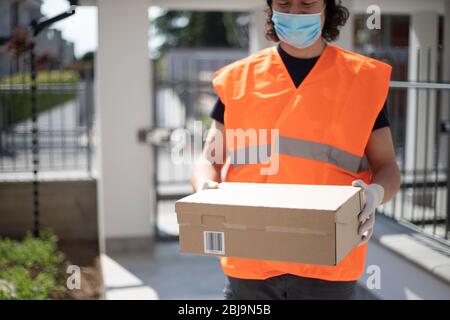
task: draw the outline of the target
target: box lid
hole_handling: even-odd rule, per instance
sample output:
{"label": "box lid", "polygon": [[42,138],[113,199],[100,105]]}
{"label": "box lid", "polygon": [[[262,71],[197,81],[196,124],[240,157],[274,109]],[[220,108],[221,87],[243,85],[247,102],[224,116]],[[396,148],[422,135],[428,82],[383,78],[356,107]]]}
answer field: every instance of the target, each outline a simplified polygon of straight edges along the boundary
{"label": "box lid", "polygon": [[[338,212],[343,205],[353,197],[357,197],[359,203],[361,188],[350,186],[314,185],[249,183],[226,182],[219,184],[219,189],[209,189],[195,193],[177,201],[176,208],[178,223],[222,225],[226,224],[239,226],[250,225],[256,228],[266,228],[267,225],[284,227],[289,226],[295,227],[306,226],[318,230],[324,228],[323,221],[335,222],[339,220]],[[278,208],[276,217],[272,213],[274,208]],[[342,216],[345,222],[349,215],[344,213]]]}

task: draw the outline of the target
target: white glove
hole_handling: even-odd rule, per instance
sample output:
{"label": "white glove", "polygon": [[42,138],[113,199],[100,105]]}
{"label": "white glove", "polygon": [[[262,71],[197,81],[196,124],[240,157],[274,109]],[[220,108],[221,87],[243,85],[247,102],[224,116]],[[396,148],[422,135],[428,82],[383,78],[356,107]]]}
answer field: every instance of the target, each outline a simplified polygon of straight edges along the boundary
{"label": "white glove", "polygon": [[219,183],[215,181],[211,180],[202,180],[198,185],[196,189],[196,193],[197,192],[208,189],[216,189],[219,187]]}
{"label": "white glove", "polygon": [[363,194],[364,202],[364,206],[363,211],[359,214],[358,218],[360,223],[358,233],[362,237],[358,245],[361,245],[368,242],[373,234],[373,232],[375,221],[375,210],[382,202],[384,198],[384,189],[381,185],[377,184],[366,184],[362,179],[357,179],[352,182],[352,186],[358,187],[362,187],[364,190]]}

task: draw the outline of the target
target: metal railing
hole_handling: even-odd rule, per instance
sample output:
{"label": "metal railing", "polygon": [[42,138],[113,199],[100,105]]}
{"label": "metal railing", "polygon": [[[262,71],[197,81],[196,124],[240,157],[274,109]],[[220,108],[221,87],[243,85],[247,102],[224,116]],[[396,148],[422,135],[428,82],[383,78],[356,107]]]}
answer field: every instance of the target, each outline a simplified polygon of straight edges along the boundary
{"label": "metal railing", "polygon": [[[153,159],[154,171],[153,182],[155,186],[155,194],[154,211],[156,215],[155,233],[158,240],[166,240],[170,241],[178,238],[174,232],[169,232],[160,226],[160,219],[166,215],[160,213],[171,211],[173,207],[171,204],[177,200],[192,193],[191,182],[190,184],[191,172],[193,163],[181,163],[175,164],[172,160],[172,145],[170,141],[170,135],[172,131],[181,128],[191,130],[190,125],[192,121],[197,120],[202,117],[207,117],[205,110],[210,109],[216,97],[211,85],[211,81],[163,81],[159,80],[154,82],[155,86],[154,91],[154,114],[156,127],[165,130],[165,137],[160,143],[153,143]],[[193,156],[200,150],[192,150]]]}
{"label": "metal railing", "polygon": [[392,134],[396,150],[397,160],[401,170],[402,180],[401,189],[391,202],[381,207],[378,211],[402,224],[449,244],[450,214],[450,164],[450,84],[411,82],[392,82],[388,102]]}
{"label": "metal railing", "polygon": [[[40,173],[53,173],[80,172],[91,176],[94,146],[92,140],[93,134],[94,111],[93,100],[93,83],[90,70],[83,70],[82,80],[73,83],[55,82],[55,73],[52,74],[52,83],[46,83],[44,78],[37,86],[37,99],[39,112],[37,116]],[[32,172],[32,127],[29,90],[29,84],[0,84],[0,179],[25,175]]]}

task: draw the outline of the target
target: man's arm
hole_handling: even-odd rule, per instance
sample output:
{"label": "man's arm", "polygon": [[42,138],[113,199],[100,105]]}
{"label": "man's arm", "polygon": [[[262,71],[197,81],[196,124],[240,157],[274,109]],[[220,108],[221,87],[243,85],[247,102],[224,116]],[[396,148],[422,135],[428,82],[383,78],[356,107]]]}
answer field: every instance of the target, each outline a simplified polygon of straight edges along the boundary
{"label": "man's arm", "polygon": [[384,197],[382,203],[385,203],[391,200],[400,189],[401,179],[400,171],[397,164],[395,154],[394,145],[392,139],[390,127],[385,127],[374,131],[373,131],[366,147],[366,153],[373,176],[373,183],[381,185],[384,189]]}
{"label": "man's arm", "polygon": [[400,171],[396,162],[394,146],[392,141],[391,132],[389,127],[385,127],[373,131],[366,147],[366,153],[372,173],[372,183],[368,185],[362,180],[358,179],[352,182],[352,186],[358,186],[364,188],[365,202],[363,210],[358,216],[360,223],[358,232],[361,237],[360,245],[367,243],[372,236],[375,223],[375,210],[378,206],[391,200],[400,188],[401,178]]}
{"label": "man's arm", "polygon": [[[220,173],[226,158],[226,144],[223,124],[215,120],[214,119],[208,133],[201,157],[196,162],[193,167],[191,181],[194,191],[198,191],[204,188],[205,181],[213,181],[220,182]],[[221,152],[222,159],[218,164],[216,160],[216,152]]]}

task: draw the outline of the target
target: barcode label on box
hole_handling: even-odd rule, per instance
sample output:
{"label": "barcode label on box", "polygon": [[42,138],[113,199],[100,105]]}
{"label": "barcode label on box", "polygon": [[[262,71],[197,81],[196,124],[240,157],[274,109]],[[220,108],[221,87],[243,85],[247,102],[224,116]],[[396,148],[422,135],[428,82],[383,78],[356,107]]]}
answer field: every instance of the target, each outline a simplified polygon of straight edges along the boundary
{"label": "barcode label on box", "polygon": [[214,254],[218,254],[225,255],[225,251],[224,232],[220,232],[204,231],[204,252],[207,253]]}

